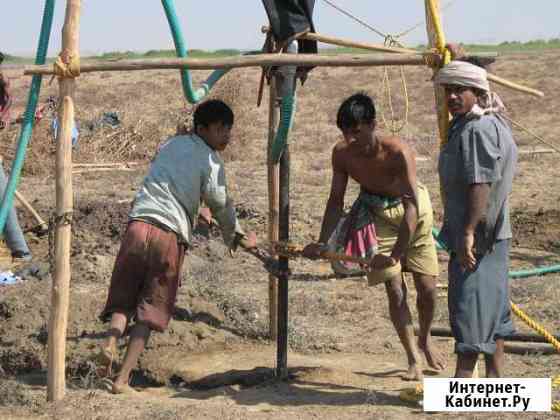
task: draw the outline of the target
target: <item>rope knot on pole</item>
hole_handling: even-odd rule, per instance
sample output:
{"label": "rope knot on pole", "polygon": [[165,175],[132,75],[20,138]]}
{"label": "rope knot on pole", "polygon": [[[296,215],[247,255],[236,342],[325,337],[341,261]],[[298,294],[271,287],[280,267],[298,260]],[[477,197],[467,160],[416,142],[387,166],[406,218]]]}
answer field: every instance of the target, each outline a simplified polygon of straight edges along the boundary
{"label": "rope knot on pole", "polygon": [[60,79],[65,78],[77,78],[80,74],[80,58],[79,54],[72,54],[67,50],[63,50],[59,55],[53,65],[55,75]]}

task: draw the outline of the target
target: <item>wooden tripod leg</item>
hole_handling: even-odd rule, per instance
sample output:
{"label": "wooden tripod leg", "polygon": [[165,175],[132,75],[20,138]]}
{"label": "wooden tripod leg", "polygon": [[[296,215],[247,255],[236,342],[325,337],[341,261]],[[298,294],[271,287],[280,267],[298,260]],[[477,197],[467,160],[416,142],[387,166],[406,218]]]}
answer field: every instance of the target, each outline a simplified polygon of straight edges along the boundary
{"label": "wooden tripod leg", "polygon": [[38,213],[32,206],[25,198],[23,195],[16,190],[15,192],[15,196],[17,199],[22,205],[33,217],[38,224],[38,227],[42,230],[48,230],[48,224],[42,219]]}

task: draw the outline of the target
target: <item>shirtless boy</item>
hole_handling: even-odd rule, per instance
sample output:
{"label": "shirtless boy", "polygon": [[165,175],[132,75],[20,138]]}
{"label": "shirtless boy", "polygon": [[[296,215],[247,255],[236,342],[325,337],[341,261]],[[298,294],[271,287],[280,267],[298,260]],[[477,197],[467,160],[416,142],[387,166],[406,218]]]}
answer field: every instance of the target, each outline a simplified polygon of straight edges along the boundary
{"label": "shirtless boy", "polygon": [[[370,285],[385,282],[389,304],[390,317],[406,352],[408,360],[408,370],[402,379],[409,380],[421,380],[423,376],[418,348],[424,352],[429,367],[440,371],[445,365],[434,349],[430,337],[430,328],[433,320],[436,297],[436,277],[438,273],[438,261],[432,233],[433,216],[431,204],[427,189],[417,182],[414,152],[399,137],[382,137],[376,134],[375,108],[372,99],[365,94],[358,93],[345,100],[340,107],[337,116],[337,125],[345,138],[334,146],[332,154],[333,175],[330,194],[326,207],[318,243],[310,243],[303,252],[310,258],[318,258],[343,215],[344,199],[349,177],[359,183],[361,191],[348,216],[342,231],[344,248],[348,251],[359,248],[372,258],[368,279]],[[415,342],[410,310],[407,303],[407,290],[402,278],[402,271],[412,272],[417,294],[417,304],[420,328],[418,346]],[[361,246],[348,246],[349,241],[353,241]]]}

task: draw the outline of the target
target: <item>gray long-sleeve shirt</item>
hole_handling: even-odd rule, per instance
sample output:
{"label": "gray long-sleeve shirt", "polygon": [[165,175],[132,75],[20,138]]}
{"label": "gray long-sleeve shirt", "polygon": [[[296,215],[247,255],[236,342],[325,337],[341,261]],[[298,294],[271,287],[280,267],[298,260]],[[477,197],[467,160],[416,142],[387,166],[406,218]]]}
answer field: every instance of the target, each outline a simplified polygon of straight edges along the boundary
{"label": "gray long-sleeve shirt", "polygon": [[192,231],[198,213],[200,202],[206,203],[220,226],[226,245],[231,246],[235,232],[243,233],[238,223],[235,211],[227,192],[224,164],[218,153],[207,145],[204,140],[195,134],[172,137],[160,150],[150,167],[149,172],[135,198],[129,218],[135,220],[155,221],[167,227],[178,235],[182,242],[190,243]]}
{"label": "gray long-sleeve shirt", "polygon": [[445,198],[444,215],[444,222],[441,232],[440,238],[452,250],[456,250],[463,233],[466,216],[468,190],[470,185],[481,183],[490,184],[490,192],[484,220],[477,226],[475,234],[475,244],[478,253],[483,254],[492,247],[496,240],[508,239],[512,237],[509,213],[509,201],[508,197],[511,192],[514,173],[517,160],[517,149],[510,127],[499,114],[491,114],[472,119],[463,116],[454,118],[449,129],[448,142],[441,150],[439,161],[439,172]]}

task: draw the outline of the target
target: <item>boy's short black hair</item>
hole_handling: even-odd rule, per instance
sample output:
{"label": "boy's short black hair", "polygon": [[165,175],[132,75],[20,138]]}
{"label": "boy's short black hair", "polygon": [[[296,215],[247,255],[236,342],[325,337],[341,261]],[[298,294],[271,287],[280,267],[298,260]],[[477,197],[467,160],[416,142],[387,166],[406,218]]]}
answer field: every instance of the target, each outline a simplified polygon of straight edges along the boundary
{"label": "boy's short black hair", "polygon": [[233,126],[234,120],[234,114],[230,107],[221,100],[214,99],[212,100],[208,100],[198,105],[194,113],[194,126],[195,130],[200,126],[208,127],[211,124],[219,122],[226,126]]}
{"label": "boy's short black hair", "polygon": [[376,113],[375,107],[372,99],[365,92],[360,92],[351,96],[345,100],[343,102],[339,108],[337,115],[337,127],[341,130],[349,129],[356,126],[361,123],[365,123],[369,124],[375,121]]}

